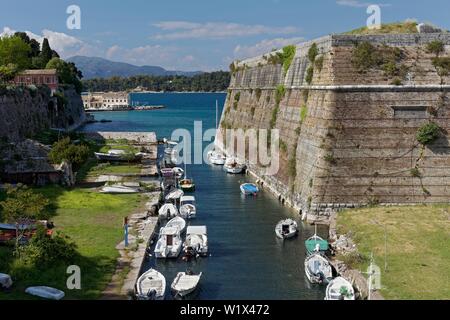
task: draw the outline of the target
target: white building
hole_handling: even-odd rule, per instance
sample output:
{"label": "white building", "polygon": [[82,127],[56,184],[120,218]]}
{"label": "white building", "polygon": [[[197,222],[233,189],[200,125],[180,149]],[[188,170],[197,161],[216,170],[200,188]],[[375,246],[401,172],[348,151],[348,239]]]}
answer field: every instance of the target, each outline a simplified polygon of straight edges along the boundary
{"label": "white building", "polygon": [[125,110],[130,109],[129,97],[128,93],[124,92],[96,92],[92,93],[87,93],[82,95],[82,98],[85,110],[89,111],[98,110],[110,111],[119,110]]}

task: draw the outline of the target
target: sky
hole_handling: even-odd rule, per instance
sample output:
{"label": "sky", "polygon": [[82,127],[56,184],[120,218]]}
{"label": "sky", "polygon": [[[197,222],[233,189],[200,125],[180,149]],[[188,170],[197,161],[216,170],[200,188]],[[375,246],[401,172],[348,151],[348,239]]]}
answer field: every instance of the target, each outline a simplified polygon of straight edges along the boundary
{"label": "sky", "polygon": [[[75,55],[94,56],[139,65],[152,65],[161,66],[169,70],[196,71],[226,70],[232,61],[260,55],[289,44],[295,44],[329,34],[342,32],[365,26],[369,15],[366,11],[370,4],[380,5],[382,23],[412,19],[422,22],[431,22],[446,29],[450,29],[450,0],[413,1],[409,0],[382,0],[372,3],[365,0],[221,0],[47,0],[31,1],[17,0],[0,0],[0,34],[5,35],[17,31],[25,31],[41,42],[44,36],[49,39],[50,44],[64,59]],[[66,22],[69,17],[67,9],[71,4],[80,7],[80,29],[69,29]]]}

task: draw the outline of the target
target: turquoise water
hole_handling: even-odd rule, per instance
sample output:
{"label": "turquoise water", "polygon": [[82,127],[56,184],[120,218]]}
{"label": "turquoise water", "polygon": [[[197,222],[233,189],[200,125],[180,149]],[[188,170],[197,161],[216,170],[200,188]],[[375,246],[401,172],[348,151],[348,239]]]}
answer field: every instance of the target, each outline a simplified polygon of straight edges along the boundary
{"label": "turquoise water", "polygon": [[[197,218],[189,222],[193,225],[206,225],[208,229],[209,245],[211,257],[185,262],[181,260],[150,260],[146,268],[153,267],[165,275],[169,287],[178,272],[189,270],[203,273],[200,289],[193,298],[210,300],[221,299],[280,300],[324,299],[324,287],[309,284],[304,274],[303,263],[305,255],[304,241],[314,233],[314,227],[302,224],[299,216],[287,208],[280,206],[277,200],[270,194],[264,191],[254,198],[242,198],[239,188],[240,184],[249,180],[243,175],[235,176],[227,175],[221,168],[205,165],[188,165],[188,174],[196,180]],[[83,130],[116,131],[156,131],[158,138],[169,137],[174,129],[185,128],[193,131],[193,121],[203,121],[204,129],[215,128],[215,100],[219,100],[220,114],[225,100],[225,94],[134,94],[133,100],[154,105],[165,105],[167,109],[148,111],[117,112],[97,113],[95,118],[112,120],[112,123],[99,123],[86,126]],[[296,219],[300,225],[299,237],[291,241],[282,241],[276,238],[274,229],[277,222],[288,217]],[[326,229],[319,229],[319,234],[326,237]],[[165,298],[170,298],[169,292]]]}

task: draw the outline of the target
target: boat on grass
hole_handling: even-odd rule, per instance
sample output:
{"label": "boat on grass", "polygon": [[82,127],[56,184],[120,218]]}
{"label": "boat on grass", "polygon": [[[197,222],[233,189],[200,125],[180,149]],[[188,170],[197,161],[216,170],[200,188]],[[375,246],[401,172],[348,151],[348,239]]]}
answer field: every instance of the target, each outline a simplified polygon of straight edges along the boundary
{"label": "boat on grass", "polygon": [[167,228],[165,227],[160,229],[160,235],[154,251],[155,257],[158,258],[177,258],[181,251],[182,245],[182,241],[179,229],[175,227],[169,227]]}
{"label": "boat on grass", "polygon": [[121,185],[114,185],[108,186],[110,185],[105,185],[101,190],[100,192],[102,193],[109,194],[132,194],[139,193],[139,189],[134,187],[129,187]]}
{"label": "boat on grass", "polygon": [[186,222],[182,217],[178,216],[176,217],[175,217],[168,222],[165,227],[168,228],[178,228],[179,232],[182,233],[185,231],[186,227]]}
{"label": "boat on grass", "polygon": [[139,300],[164,300],[166,288],[166,280],[164,276],[160,273],[153,269],[151,269],[141,275],[138,280],[136,284],[136,298]]}
{"label": "boat on grass", "polygon": [[196,217],[196,201],[194,196],[182,196],[180,199],[180,216],[184,218],[185,219],[191,219]]}
{"label": "boat on grass", "polygon": [[259,193],[259,189],[257,185],[252,183],[245,183],[240,186],[240,189],[242,194],[247,196],[248,195],[256,195]]}
{"label": "boat on grass", "polygon": [[12,286],[13,282],[11,276],[7,274],[0,273],[0,289],[8,289]]}
{"label": "boat on grass", "polygon": [[178,210],[174,204],[170,203],[166,203],[158,210],[158,214],[160,219],[170,219],[175,217],[179,214]]}
{"label": "boat on grass", "polygon": [[298,226],[297,222],[292,219],[286,219],[281,221],[276,225],[275,232],[278,238],[283,239],[287,239],[295,237],[298,233]]}
{"label": "boat on grass", "polygon": [[207,256],[208,252],[208,247],[207,226],[188,226],[186,234],[186,239],[183,246],[184,251],[186,255],[191,256]]}
{"label": "boat on grass", "polygon": [[329,247],[329,244],[327,240],[325,240],[317,235],[317,224],[315,227],[315,234],[311,237],[305,241],[305,246],[308,254],[312,254],[316,252],[324,252],[328,251]]}
{"label": "boat on grass", "polygon": [[345,279],[341,277],[334,278],[336,279],[331,280],[326,289],[326,295],[325,300],[355,300],[355,292],[352,284]]}
{"label": "boat on grass", "polygon": [[28,294],[46,299],[53,300],[60,300],[64,298],[65,294],[63,291],[51,287],[43,286],[37,286],[33,287],[29,287],[24,291]]}
{"label": "boat on grass", "polygon": [[314,284],[320,284],[327,283],[332,280],[333,276],[332,272],[332,268],[328,260],[324,256],[319,253],[314,253],[306,258],[304,263],[304,267],[306,275],[309,281]]}
{"label": "boat on grass", "polygon": [[200,281],[202,275],[201,271],[197,276],[191,272],[179,272],[175,278],[171,286],[172,291],[175,297],[179,297],[182,298],[188,295],[196,290]]}

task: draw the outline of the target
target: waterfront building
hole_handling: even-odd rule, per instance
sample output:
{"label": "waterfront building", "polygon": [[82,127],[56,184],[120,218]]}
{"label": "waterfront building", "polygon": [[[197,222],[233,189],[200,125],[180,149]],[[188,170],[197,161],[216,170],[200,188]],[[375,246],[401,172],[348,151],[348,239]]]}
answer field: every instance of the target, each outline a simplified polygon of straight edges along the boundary
{"label": "waterfront building", "polygon": [[58,78],[56,69],[39,69],[37,70],[26,70],[20,73],[16,76],[14,80],[14,84],[19,85],[45,85],[49,87],[53,94],[58,88]]}
{"label": "waterfront building", "polygon": [[96,110],[114,111],[115,110],[126,110],[130,108],[129,97],[127,92],[91,92],[83,94],[82,93],[82,97],[84,108],[89,111]]}

